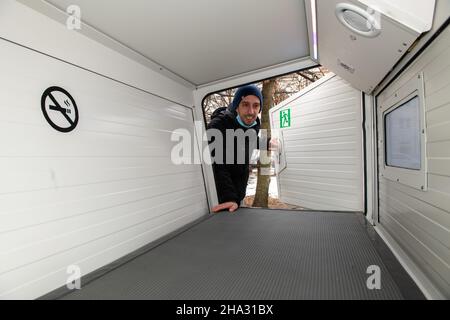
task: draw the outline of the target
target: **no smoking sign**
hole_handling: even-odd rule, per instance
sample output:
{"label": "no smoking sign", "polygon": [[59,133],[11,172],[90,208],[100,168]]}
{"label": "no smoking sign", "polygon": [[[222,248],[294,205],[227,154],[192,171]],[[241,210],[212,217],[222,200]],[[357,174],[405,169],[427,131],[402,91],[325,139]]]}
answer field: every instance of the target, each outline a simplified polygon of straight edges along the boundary
{"label": "no smoking sign", "polygon": [[78,123],[79,115],[77,106],[75,101],[69,93],[64,88],[54,86],[45,90],[41,99],[41,106],[44,116],[47,121],[55,130],[66,133],[74,130]]}

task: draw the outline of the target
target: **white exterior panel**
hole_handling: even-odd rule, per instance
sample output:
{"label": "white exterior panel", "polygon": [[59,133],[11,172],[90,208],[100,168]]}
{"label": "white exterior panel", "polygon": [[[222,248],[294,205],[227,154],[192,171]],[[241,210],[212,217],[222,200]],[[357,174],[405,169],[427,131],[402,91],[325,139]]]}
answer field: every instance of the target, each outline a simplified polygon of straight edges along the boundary
{"label": "white exterior panel", "polygon": [[[278,178],[280,196],[282,201],[309,209],[316,210],[351,211],[364,211],[364,203],[362,135],[362,118],[361,93],[353,88],[345,81],[334,75],[324,78],[271,110],[271,121],[272,129],[278,129],[282,131],[286,168],[279,173]],[[291,109],[291,128],[280,128],[280,111]]]}
{"label": "white exterior panel", "polygon": [[[94,73],[4,40],[0,40],[0,177],[0,295],[1,299],[36,298],[64,285],[69,277],[67,266],[75,265],[80,267],[81,275],[85,275],[209,213],[201,165],[174,165],[171,160],[171,150],[178,142],[171,142],[172,132],[180,127],[194,133],[193,113],[191,109]],[[76,102],[80,114],[78,126],[70,133],[58,132],[47,123],[41,109],[41,95],[50,86],[61,86],[69,92]]]}
{"label": "white exterior panel", "polygon": [[[426,152],[428,190],[422,191],[400,183],[380,176],[379,192],[380,224],[390,235],[426,277],[434,288],[423,286],[427,292],[440,292],[441,294],[428,294],[432,299],[441,297],[450,298],[450,164],[450,65],[450,31],[448,27],[415,62],[378,97],[379,106],[394,93],[405,85],[412,78],[423,72],[425,91]],[[381,115],[379,111],[378,120],[379,139],[383,139],[383,125]],[[379,166],[383,165],[383,150],[379,149]]]}

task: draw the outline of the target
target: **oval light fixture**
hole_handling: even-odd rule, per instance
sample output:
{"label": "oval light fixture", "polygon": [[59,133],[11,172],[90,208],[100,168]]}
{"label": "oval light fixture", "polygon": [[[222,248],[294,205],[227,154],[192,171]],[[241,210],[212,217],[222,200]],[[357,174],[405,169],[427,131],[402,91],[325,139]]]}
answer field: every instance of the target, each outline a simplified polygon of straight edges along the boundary
{"label": "oval light fixture", "polygon": [[375,15],[355,5],[347,3],[338,3],[335,12],[338,19],[342,24],[353,32],[357,34],[365,37],[372,38],[378,36],[381,32],[381,27],[379,19],[379,14]]}

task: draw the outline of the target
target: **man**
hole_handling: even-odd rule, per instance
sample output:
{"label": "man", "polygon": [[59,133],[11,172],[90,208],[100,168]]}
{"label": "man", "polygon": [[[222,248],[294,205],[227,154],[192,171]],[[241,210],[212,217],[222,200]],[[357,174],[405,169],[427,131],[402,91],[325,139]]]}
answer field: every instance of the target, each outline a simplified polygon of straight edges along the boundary
{"label": "man", "polygon": [[[249,165],[250,157],[257,144],[257,138],[260,128],[260,121],[257,115],[261,112],[263,101],[261,92],[255,85],[247,85],[238,89],[234,97],[232,104],[227,108],[226,107],[220,108],[213,113],[207,129],[216,129],[221,132],[223,139],[223,159],[215,159],[214,153],[212,156],[214,160],[213,165],[219,204],[212,209],[213,213],[225,210],[232,212],[236,211],[239,207],[241,202],[245,197],[247,184],[249,176]],[[243,133],[250,138],[243,141],[236,138],[231,141],[227,131],[236,133],[238,135]],[[233,164],[226,160],[226,153],[230,153],[230,144],[233,149],[234,155]],[[244,161],[238,161],[241,153],[245,153]]]}

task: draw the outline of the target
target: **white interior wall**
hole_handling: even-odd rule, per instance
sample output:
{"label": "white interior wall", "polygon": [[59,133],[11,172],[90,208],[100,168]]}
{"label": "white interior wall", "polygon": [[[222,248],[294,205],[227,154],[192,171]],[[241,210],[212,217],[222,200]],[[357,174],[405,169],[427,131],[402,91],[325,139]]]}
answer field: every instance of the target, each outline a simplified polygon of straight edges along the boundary
{"label": "white interior wall", "polygon": [[[286,160],[286,168],[278,174],[279,194],[283,202],[295,205],[311,210],[350,211],[364,212],[363,146],[362,127],[362,97],[361,92],[351,87],[348,82],[333,74],[329,74],[290,98],[282,102],[270,110],[272,128],[281,131],[283,136],[284,153]],[[280,128],[280,112],[289,109],[291,116],[291,126],[286,128]]]}
{"label": "white interior wall", "polygon": [[[192,89],[174,81],[114,51],[15,1],[1,0],[0,5],[0,86],[1,90],[0,109],[1,181],[0,188],[0,299],[34,299],[64,285],[69,277],[67,266],[74,265],[80,267],[83,276],[205,215],[208,211],[203,178],[200,165],[175,166],[171,160],[171,134],[175,129],[183,128],[193,133],[193,100]],[[60,133],[51,128],[42,115],[40,100],[44,89],[57,84],[70,92],[78,104],[80,119],[77,128],[70,133]]]}
{"label": "white interior wall", "polygon": [[[417,268],[416,277],[417,281],[429,298],[450,298],[450,191],[448,187],[450,183],[450,155],[449,151],[450,131],[450,31],[448,26],[441,35],[383,92],[378,96],[377,101],[379,105],[421,72],[423,72],[425,87],[425,101],[426,147],[428,190],[422,191],[384,177],[379,176],[379,206],[380,230],[388,233],[398,247]],[[384,140],[382,114],[378,111],[378,130],[379,140]],[[378,165],[383,166],[383,156],[384,150],[380,149]]]}

